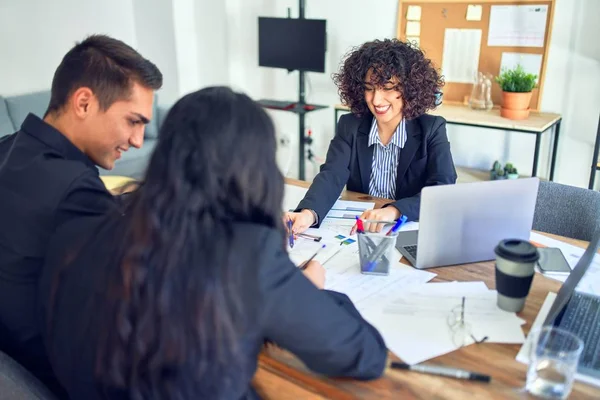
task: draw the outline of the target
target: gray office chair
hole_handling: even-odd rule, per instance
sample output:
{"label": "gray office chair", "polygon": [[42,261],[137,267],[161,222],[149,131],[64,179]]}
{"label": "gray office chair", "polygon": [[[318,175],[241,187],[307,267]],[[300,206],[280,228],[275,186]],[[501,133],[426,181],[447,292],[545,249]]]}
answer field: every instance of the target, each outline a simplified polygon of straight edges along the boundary
{"label": "gray office chair", "polygon": [[57,400],[55,396],[37,379],[22,366],[6,354],[0,351],[0,400]]}
{"label": "gray office chair", "polygon": [[540,181],[534,216],[533,229],[544,232],[581,240],[590,241],[595,231],[600,228],[600,192],[546,181]]}

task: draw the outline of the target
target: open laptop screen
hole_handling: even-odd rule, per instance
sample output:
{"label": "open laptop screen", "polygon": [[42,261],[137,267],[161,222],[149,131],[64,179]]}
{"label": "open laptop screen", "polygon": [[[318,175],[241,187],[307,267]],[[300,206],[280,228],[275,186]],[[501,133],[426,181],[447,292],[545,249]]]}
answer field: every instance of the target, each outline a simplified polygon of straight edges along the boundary
{"label": "open laptop screen", "polygon": [[577,286],[588,269],[591,264],[600,244],[600,232],[596,232],[584,253],[576,265],[571,272],[559,291],[555,300],[544,322],[545,326],[558,324]]}

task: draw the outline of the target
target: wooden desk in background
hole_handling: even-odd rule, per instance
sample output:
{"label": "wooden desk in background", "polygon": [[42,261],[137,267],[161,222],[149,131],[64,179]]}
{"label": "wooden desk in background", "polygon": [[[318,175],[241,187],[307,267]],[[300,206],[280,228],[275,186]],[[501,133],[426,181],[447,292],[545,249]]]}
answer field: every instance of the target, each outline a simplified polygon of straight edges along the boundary
{"label": "wooden desk in background", "polygon": [[[473,110],[464,105],[444,104],[429,113],[444,117],[448,124],[468,126],[532,134],[536,137],[533,160],[533,164],[531,176],[536,176],[539,158],[539,153],[542,135],[551,129],[554,131],[549,180],[552,181],[554,177],[556,158],[560,128],[562,117],[558,114],[539,112],[531,112],[528,119],[517,121],[508,119],[501,117],[499,109],[495,108],[489,111],[483,111]],[[334,106],[334,115],[335,119],[334,132],[336,131],[339,112],[349,112],[349,108],[341,104]]]}
{"label": "wooden desk in background", "polygon": [[[475,371],[492,376],[492,382],[488,384],[441,377],[414,372],[387,370],[381,378],[373,381],[361,381],[349,379],[333,379],[313,374],[299,360],[289,353],[277,348],[268,348],[259,356],[259,369],[255,377],[254,386],[266,399],[411,399],[497,399],[532,398],[524,390],[527,366],[517,361],[516,357],[521,345],[484,343],[470,345],[445,355],[432,359],[430,363]],[[484,281],[490,290],[495,288],[494,261],[432,269],[437,275],[432,282],[467,281]],[[536,273],[524,310],[517,315],[527,321],[523,328],[527,335],[548,292],[558,292],[561,283]],[[570,398],[600,398],[600,389],[580,382],[575,382]],[[376,208],[384,204],[382,200],[356,193],[344,192],[342,199],[376,202]],[[585,248],[586,243],[553,235],[548,236]],[[289,179],[287,183],[308,187],[308,183]],[[397,359],[391,352],[390,358]]]}

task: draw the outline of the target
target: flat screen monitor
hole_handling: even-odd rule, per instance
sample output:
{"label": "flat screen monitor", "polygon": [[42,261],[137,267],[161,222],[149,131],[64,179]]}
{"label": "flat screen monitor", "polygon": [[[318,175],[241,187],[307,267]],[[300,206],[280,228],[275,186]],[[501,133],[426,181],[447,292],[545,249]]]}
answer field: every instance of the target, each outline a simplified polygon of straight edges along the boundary
{"label": "flat screen monitor", "polygon": [[326,32],[326,20],[261,17],[260,17],[258,21],[259,41],[259,66],[317,72],[325,72]]}

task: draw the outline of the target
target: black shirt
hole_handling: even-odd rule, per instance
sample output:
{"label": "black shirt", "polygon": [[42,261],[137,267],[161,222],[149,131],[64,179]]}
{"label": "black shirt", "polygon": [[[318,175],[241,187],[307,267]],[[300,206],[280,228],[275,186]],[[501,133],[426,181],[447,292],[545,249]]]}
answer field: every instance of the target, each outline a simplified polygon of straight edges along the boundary
{"label": "black shirt", "polygon": [[[238,302],[249,323],[240,326],[236,340],[239,357],[224,370],[209,371],[197,380],[197,364],[214,365],[211,359],[217,352],[208,352],[199,357],[197,349],[186,349],[194,363],[174,358],[168,369],[168,384],[187,389],[184,398],[196,399],[215,398],[213,383],[223,390],[219,398],[236,399],[253,397],[250,384],[257,367],[257,357],[266,339],[295,354],[313,371],[327,375],[371,379],[378,377],[383,373],[387,357],[386,345],[377,330],[362,318],[346,295],[317,289],[290,260],[284,248],[282,235],[274,229],[255,224],[239,223],[232,228],[233,236],[229,242],[231,265],[238,266],[228,276],[239,276]],[[128,231],[129,215],[120,216],[115,213],[115,217],[108,216],[77,219],[63,226],[53,237],[40,282],[41,318],[49,323],[42,325],[53,368],[72,398],[92,400],[101,398],[128,399],[127,388],[100,387],[95,373],[96,359],[101,331],[119,331],[114,321],[101,318],[113,309],[115,280],[123,280],[122,261],[123,232]],[[171,326],[167,314],[144,322],[145,329],[172,335],[164,326]],[[161,304],[170,304],[177,309],[189,309],[183,296],[161,300]],[[217,342],[211,336],[221,332],[206,332],[208,342]],[[162,271],[146,270],[147,275],[166,274]],[[193,326],[195,315],[189,315],[189,321],[183,325]],[[132,359],[134,351],[125,354],[126,359]],[[146,302],[133,305],[136,310]],[[223,378],[230,378],[227,385],[223,384]],[[200,279],[196,274],[186,279]],[[220,290],[213,290],[211,297]],[[182,267],[179,271],[190,271]]]}
{"label": "black shirt", "polygon": [[51,234],[61,225],[67,221],[83,216],[99,215],[116,206],[116,202],[100,180],[97,168],[92,161],[57,130],[33,114],[29,114],[18,132],[0,139],[0,345],[3,350],[25,366],[52,389],[55,385],[40,338],[36,314],[36,287]]}

